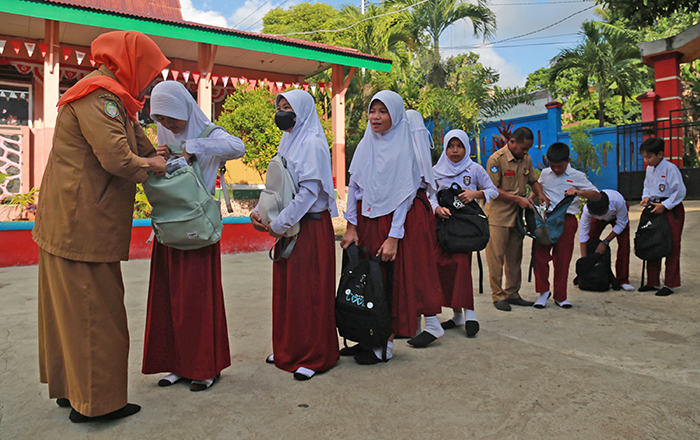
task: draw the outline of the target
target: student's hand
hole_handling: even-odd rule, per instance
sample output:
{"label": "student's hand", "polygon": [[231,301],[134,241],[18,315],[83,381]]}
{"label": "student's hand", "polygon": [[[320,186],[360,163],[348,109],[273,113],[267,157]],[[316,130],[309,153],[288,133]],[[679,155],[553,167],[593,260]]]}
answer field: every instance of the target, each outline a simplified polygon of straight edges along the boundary
{"label": "student's hand", "polygon": [[651,213],[656,214],[661,214],[665,212],[666,210],[665,206],[663,204],[659,203],[651,203],[654,207],[651,212]]}
{"label": "student's hand", "polygon": [[283,236],[282,234],[278,234],[274,232],[271,228],[268,227],[269,233],[269,235],[276,239],[282,238]]}
{"label": "student's hand", "polygon": [[548,208],[550,207],[551,201],[545,196],[544,196],[540,199],[540,203]]}
{"label": "student's hand", "polygon": [[398,243],[398,239],[393,237],[388,237],[379,249],[377,255],[381,254],[381,258],[383,262],[390,261],[394,261],[396,257],[397,253]]}
{"label": "student's hand", "polygon": [[578,190],[574,188],[570,188],[565,192],[565,196],[578,196]]}
{"label": "student's hand", "polygon": [[446,219],[450,217],[451,215],[451,211],[447,208],[440,206],[438,206],[435,211],[437,215],[441,218]]}
{"label": "student's hand", "polygon": [[346,232],[341,240],[340,245],[342,249],[347,249],[348,246],[353,243],[357,246],[359,246],[359,238],[357,232],[356,226],[348,222]]}
{"label": "student's hand", "polygon": [[645,207],[649,204],[650,200],[650,198],[649,197],[645,197],[640,203],[641,206]]}
{"label": "student's hand", "polygon": [[477,198],[479,194],[479,191],[474,191],[466,189],[459,194],[458,198],[464,203],[469,203]]}
{"label": "student's hand", "polygon": [[155,157],[144,158],[144,159],[148,165],[150,171],[151,171],[157,176],[164,176],[167,170],[166,160],[161,156],[153,156]]}
{"label": "student's hand", "polygon": [[604,254],[607,247],[603,242],[601,242],[596,249],[595,253],[600,254]]}
{"label": "student's hand", "polygon": [[162,157],[167,161],[170,157],[171,153],[170,148],[166,145],[158,145],[156,149],[157,155]]}
{"label": "student's hand", "polygon": [[532,209],[532,203],[533,203],[529,198],[523,197],[519,197],[518,202],[518,204],[521,208],[526,209]]}
{"label": "student's hand", "polygon": [[269,230],[267,226],[262,223],[262,220],[260,216],[257,212],[252,212],[250,215],[251,223],[255,230],[262,232],[269,232]]}
{"label": "student's hand", "polygon": [[181,156],[184,157],[187,162],[191,165],[192,163],[191,159],[193,155],[193,154],[188,153],[184,148]]}

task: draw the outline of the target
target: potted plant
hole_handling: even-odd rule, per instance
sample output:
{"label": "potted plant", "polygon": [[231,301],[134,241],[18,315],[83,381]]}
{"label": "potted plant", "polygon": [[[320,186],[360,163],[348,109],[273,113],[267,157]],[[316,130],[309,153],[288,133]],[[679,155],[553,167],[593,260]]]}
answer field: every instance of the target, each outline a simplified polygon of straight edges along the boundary
{"label": "potted plant", "polygon": [[27,193],[19,193],[9,198],[9,204],[19,206],[19,215],[13,220],[24,221],[34,221],[37,207],[36,202],[36,198],[39,192],[39,187],[34,187]]}

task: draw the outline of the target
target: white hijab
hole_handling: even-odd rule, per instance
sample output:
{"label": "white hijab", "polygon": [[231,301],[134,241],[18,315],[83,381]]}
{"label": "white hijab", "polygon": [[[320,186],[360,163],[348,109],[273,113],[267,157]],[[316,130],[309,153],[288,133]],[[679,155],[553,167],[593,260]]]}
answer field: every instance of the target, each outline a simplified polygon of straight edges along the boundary
{"label": "white hijab", "polygon": [[425,125],[423,116],[417,110],[407,110],[406,112],[412,134],[414,150],[418,164],[421,176],[433,191],[437,193],[437,188],[433,172],[431,155],[432,145],[432,140],[431,135]]}
{"label": "white hijab", "polygon": [[276,106],[282,96],[289,102],[296,116],[296,122],[291,132],[283,132],[278,150],[279,154],[287,160],[287,165],[296,185],[302,181],[315,180],[321,182],[324,194],[320,197],[326,196],[332,217],[338,217],[334,191],[329,146],[318,115],[313,97],[307,92],[300,90],[293,90],[276,95]]}
{"label": "white hijab", "polygon": [[[470,157],[471,152],[471,148],[468,135],[462,130],[455,129],[450,131],[444,136],[443,143],[444,148],[440,158],[433,169],[435,178],[438,179],[449,178],[457,176],[469,168],[473,163]],[[464,146],[465,150],[465,156],[461,161],[456,163],[451,161],[447,155],[446,152],[449,141],[454,138],[458,138]]]}
{"label": "white hijab", "polygon": [[188,122],[181,132],[176,134],[157,123],[157,134],[159,144],[181,145],[181,141],[198,138],[204,129],[212,123],[203,112],[184,85],[176,81],[164,81],[157,84],[152,90],[150,104],[151,108],[150,112],[151,116],[158,115],[169,117]]}
{"label": "white hijab", "polygon": [[407,198],[415,196],[421,182],[421,177],[413,146],[410,126],[407,119],[403,99],[395,92],[385,90],[379,92],[372,97],[370,105],[378,99],[387,107],[393,126],[383,134],[375,133],[369,123],[353,157],[349,170],[354,180],[363,191],[362,216],[374,218],[392,213]]}

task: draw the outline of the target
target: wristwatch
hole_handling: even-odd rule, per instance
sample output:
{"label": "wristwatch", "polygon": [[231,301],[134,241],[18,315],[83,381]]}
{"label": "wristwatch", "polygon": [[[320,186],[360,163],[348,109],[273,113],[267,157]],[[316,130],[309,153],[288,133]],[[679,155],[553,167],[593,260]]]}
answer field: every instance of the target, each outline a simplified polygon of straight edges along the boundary
{"label": "wristwatch", "polygon": [[605,239],[601,242],[605,245],[608,246],[610,245],[610,241],[606,239]]}

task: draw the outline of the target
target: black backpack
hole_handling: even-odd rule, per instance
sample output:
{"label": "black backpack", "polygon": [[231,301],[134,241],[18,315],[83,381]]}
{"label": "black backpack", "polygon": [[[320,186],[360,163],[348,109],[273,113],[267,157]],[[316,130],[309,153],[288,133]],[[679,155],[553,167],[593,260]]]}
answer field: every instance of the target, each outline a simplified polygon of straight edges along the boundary
{"label": "black backpack", "polygon": [[652,261],[667,257],[670,254],[673,247],[673,243],[670,225],[666,213],[660,214],[652,214],[653,205],[649,204],[642,212],[634,240],[634,251],[636,256],[641,259],[647,261]]}
{"label": "black backpack", "polygon": [[[388,339],[392,332],[392,318],[390,297],[385,290],[384,286],[382,270],[380,265],[381,257],[367,258],[361,258],[360,254],[361,250],[355,245],[351,244],[344,252],[344,266],[337,293],[335,305],[335,311],[336,323],[340,336],[348,340],[354,341],[366,347],[384,347],[383,356],[385,360]],[[387,277],[389,278],[392,272],[388,264]],[[366,249],[361,249],[366,253]]]}
{"label": "black backpack", "polygon": [[462,188],[454,182],[451,187],[439,191],[437,196],[440,206],[448,208],[451,212],[451,216],[446,219],[438,217],[436,223],[437,239],[442,249],[449,253],[468,253],[483,250],[489,241],[490,236],[488,219],[477,202],[473,201],[466,204],[461,201],[458,196],[462,192]]}
{"label": "black backpack", "polygon": [[576,263],[576,277],[572,282],[582,290],[589,291],[603,292],[608,291],[612,287],[613,290],[621,290],[620,284],[614,275],[611,268],[611,252],[608,246],[603,254],[594,253],[601,241],[594,239],[588,241],[587,246],[587,253],[586,257],[579,258]]}

